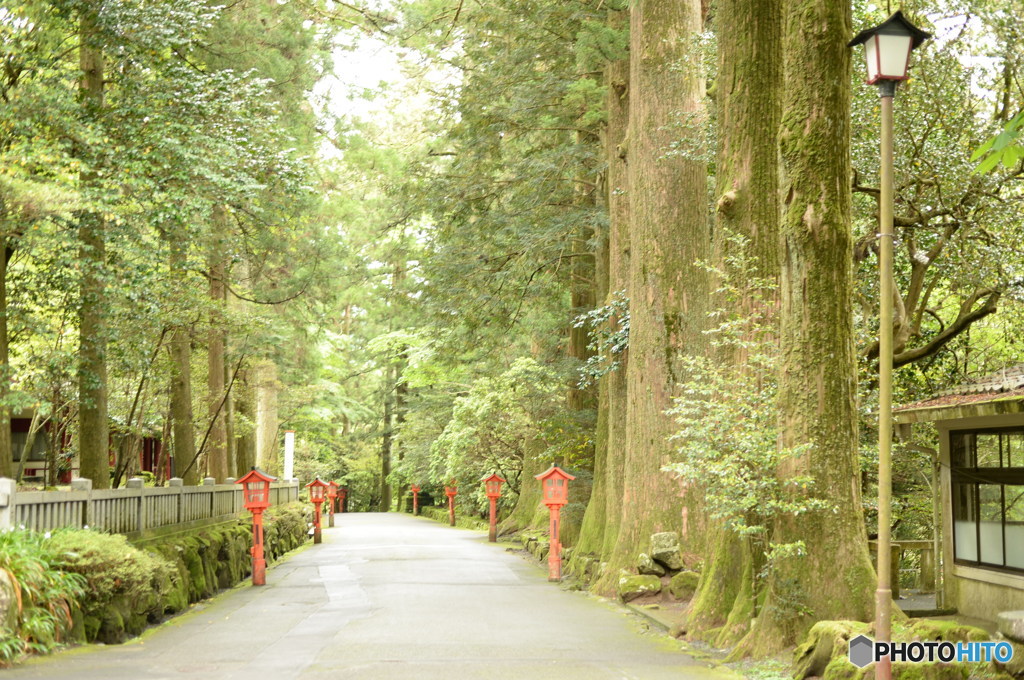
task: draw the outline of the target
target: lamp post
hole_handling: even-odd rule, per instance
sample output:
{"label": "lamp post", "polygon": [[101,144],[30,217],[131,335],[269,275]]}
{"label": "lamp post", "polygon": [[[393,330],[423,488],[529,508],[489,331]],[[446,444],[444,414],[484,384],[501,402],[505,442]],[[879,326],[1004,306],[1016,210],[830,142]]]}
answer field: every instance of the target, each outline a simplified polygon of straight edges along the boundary
{"label": "lamp post", "polygon": [[576,479],[555,465],[546,471],[534,477],[542,482],[543,496],[543,501],[549,510],[549,530],[550,544],[548,557],[549,569],[549,581],[559,581],[561,577],[560,515],[560,509],[567,504],[568,481]]}
{"label": "lamp post", "polygon": [[[880,25],[860,32],[847,46],[864,45],[868,78],[866,83],[878,85],[881,101],[881,145],[879,216],[879,265],[880,287],[879,336],[879,451],[877,571],[875,641],[889,642],[891,637],[892,575],[890,556],[891,544],[891,481],[892,400],[891,391],[892,357],[893,287],[892,281],[893,221],[893,103],[898,82],[907,79],[910,52],[931,36],[913,25],[898,11]],[[886,656],[876,663],[875,673],[878,680],[889,680],[891,676],[891,660]]]}
{"label": "lamp post", "polygon": [[306,485],[309,490],[309,496],[311,501],[314,505],[314,529],[313,540],[314,544],[319,544],[322,542],[321,529],[321,504],[325,501],[326,491],[330,487],[317,477],[313,481]]}
{"label": "lamp post", "polygon": [[252,585],[266,585],[266,564],[264,556],[264,537],[262,519],[262,514],[270,505],[270,483],[276,480],[254,467],[251,471],[235,482],[243,486],[244,507],[253,514],[253,545],[250,551],[252,558]]}
{"label": "lamp post", "polygon": [[489,501],[489,542],[496,542],[497,531],[496,528],[496,519],[497,515],[496,506],[497,501],[501,493],[501,486],[506,480],[495,473],[481,480],[485,485],[486,495]]}
{"label": "lamp post", "polygon": [[413,496],[413,515],[415,516],[419,514],[418,509],[418,494],[421,489],[418,485],[412,484],[410,488],[412,492]]}
{"label": "lamp post", "polygon": [[328,524],[331,529],[335,526],[334,521],[335,509],[339,486],[338,483],[332,480],[328,484],[327,496],[328,498],[328,514],[329,520]]}
{"label": "lamp post", "polygon": [[445,494],[448,500],[448,505],[450,526],[456,526],[454,503],[455,496],[457,495],[456,479],[452,479],[449,486],[445,486]]}
{"label": "lamp post", "polygon": [[339,490],[339,511],[343,514],[346,510],[346,504],[348,489],[344,487]]}

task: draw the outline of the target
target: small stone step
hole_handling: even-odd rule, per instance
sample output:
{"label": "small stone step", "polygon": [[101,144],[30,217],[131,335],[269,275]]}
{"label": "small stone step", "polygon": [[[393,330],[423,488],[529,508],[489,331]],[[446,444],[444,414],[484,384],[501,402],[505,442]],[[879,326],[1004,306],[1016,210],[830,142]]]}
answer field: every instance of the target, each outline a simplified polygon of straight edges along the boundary
{"label": "small stone step", "polygon": [[998,631],[1005,637],[1014,641],[1024,643],[1024,610],[1001,612],[997,615],[998,627]]}

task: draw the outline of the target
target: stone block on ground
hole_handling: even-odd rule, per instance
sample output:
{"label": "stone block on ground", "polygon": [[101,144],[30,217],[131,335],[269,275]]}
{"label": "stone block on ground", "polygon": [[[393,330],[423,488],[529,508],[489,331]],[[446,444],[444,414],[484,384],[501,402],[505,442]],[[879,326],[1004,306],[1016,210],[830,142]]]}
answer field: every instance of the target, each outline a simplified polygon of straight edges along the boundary
{"label": "stone block on ground", "polygon": [[998,630],[1005,638],[1024,644],[1024,610],[1019,611],[1013,611],[1001,612],[997,614]]}
{"label": "stone block on ground", "polygon": [[691,598],[696,590],[700,577],[699,573],[691,571],[680,571],[671,578],[669,585],[669,591],[674,598],[678,600],[686,600]]}
{"label": "stone block on ground", "polygon": [[623,572],[620,576],[618,587],[618,594],[624,602],[628,602],[648,594],[656,594],[660,592],[662,585],[659,577],[652,575],[636,575]]}
{"label": "stone block on ground", "polygon": [[681,570],[684,566],[680,550],[679,535],[675,532],[661,532],[651,535],[651,545],[650,554],[651,558],[659,563],[669,570],[674,571]]}
{"label": "stone block on ground", "polygon": [[648,555],[644,553],[640,553],[638,557],[637,564],[639,574],[661,576],[665,575],[665,569]]}
{"label": "stone block on ground", "polygon": [[853,673],[861,671],[847,659],[849,640],[868,631],[868,624],[854,621],[819,621],[809,630],[804,640],[794,651],[793,676],[794,680],[803,680],[807,678],[824,676],[833,659],[843,659]]}

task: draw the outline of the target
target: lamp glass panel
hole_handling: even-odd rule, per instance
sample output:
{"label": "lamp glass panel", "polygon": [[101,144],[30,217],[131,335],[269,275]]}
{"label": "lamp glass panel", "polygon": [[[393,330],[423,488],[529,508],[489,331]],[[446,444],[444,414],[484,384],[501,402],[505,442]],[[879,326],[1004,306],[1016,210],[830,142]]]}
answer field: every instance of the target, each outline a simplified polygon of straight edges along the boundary
{"label": "lamp glass panel", "polygon": [[873,82],[878,75],[878,59],[877,54],[878,50],[877,41],[877,35],[864,43],[865,49],[865,54],[868,78],[868,82]]}
{"label": "lamp glass panel", "polygon": [[880,75],[884,78],[905,78],[907,71],[907,67],[911,45],[911,36],[905,35],[879,34],[877,38],[880,55]]}

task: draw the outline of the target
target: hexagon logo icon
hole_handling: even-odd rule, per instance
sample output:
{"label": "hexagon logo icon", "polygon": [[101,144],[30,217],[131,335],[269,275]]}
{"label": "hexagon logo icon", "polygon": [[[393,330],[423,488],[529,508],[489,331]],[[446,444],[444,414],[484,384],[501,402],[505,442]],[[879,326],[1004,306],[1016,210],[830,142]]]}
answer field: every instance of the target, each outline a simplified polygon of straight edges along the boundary
{"label": "hexagon logo icon", "polygon": [[849,640],[849,651],[848,655],[851,663],[859,668],[863,668],[874,662],[874,644],[872,640],[864,635],[859,635]]}

